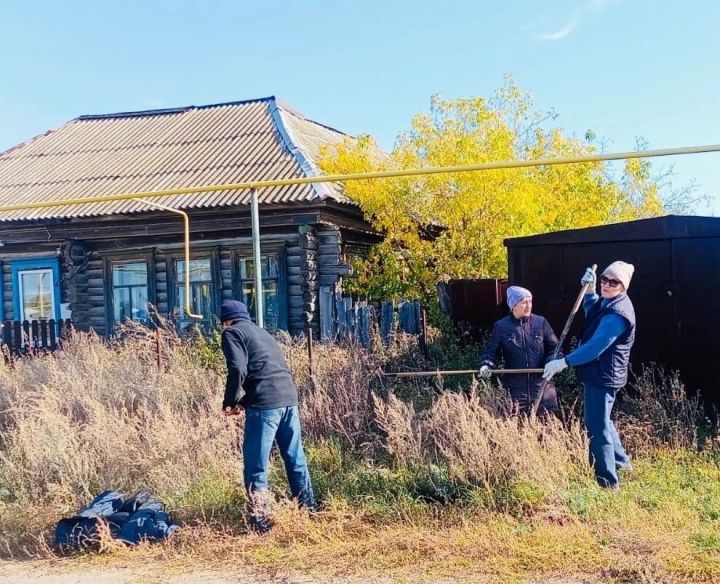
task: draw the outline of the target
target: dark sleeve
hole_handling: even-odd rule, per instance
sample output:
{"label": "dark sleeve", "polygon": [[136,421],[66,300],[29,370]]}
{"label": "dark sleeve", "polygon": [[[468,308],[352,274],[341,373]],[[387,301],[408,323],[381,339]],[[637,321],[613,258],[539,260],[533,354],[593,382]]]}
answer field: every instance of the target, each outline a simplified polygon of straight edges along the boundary
{"label": "dark sleeve", "polygon": [[241,336],[230,329],[225,329],[222,334],[221,345],[227,364],[227,375],[226,384],[222,408],[232,407],[236,405],[240,405],[244,394],[243,385],[245,379],[247,375],[247,351]]}
{"label": "dark sleeve", "polygon": [[[545,356],[544,357],[546,363],[553,358],[553,354],[559,342],[555,333],[548,321],[544,319],[543,331]],[[562,348],[559,348],[557,358],[562,358]]]}
{"label": "dark sleeve", "polygon": [[480,366],[488,365],[491,369],[495,367],[497,357],[501,341],[501,335],[500,328],[497,321],[493,327],[490,339],[483,352],[480,359]]}

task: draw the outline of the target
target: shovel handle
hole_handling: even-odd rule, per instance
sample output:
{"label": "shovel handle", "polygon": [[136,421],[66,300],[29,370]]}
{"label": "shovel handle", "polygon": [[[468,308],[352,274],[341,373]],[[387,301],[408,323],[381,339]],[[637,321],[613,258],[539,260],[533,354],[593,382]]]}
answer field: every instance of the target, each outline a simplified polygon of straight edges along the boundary
{"label": "shovel handle", "polygon": [[[582,286],[560,336],[560,337],[551,357],[551,360],[556,360],[562,348],[562,345],[569,331],[574,318],[590,286],[590,282]],[[545,389],[550,379],[543,379],[537,396],[532,405],[531,416],[533,417],[536,415],[544,394]],[[591,268],[594,274],[596,271],[597,265],[593,264]]]}

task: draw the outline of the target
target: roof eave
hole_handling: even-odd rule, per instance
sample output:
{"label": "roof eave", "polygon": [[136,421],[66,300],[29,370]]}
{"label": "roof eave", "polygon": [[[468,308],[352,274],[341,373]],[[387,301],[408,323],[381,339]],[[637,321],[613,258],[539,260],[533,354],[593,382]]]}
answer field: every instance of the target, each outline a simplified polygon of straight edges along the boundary
{"label": "roof eave", "polygon": [[[296,161],[304,174],[308,177],[317,176],[321,174],[311,159],[300,146],[298,142],[295,138],[289,126],[283,119],[283,111],[276,99],[269,100],[269,112],[285,146]],[[329,198],[336,199],[334,194],[325,183],[310,183],[316,198],[323,200]]]}

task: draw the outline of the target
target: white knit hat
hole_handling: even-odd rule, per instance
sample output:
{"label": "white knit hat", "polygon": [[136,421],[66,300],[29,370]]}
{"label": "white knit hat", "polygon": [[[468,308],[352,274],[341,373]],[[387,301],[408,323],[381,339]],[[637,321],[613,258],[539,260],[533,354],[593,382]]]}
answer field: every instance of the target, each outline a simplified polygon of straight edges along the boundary
{"label": "white knit hat", "polygon": [[612,263],[603,271],[602,275],[612,277],[620,281],[626,290],[629,288],[630,282],[634,273],[634,265],[619,260]]}

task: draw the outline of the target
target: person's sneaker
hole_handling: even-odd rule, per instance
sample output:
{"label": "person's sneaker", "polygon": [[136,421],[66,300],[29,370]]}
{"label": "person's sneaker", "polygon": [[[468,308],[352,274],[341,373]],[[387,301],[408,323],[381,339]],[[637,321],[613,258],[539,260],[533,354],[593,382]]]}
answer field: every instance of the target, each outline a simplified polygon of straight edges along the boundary
{"label": "person's sneaker", "polygon": [[620,485],[619,482],[613,484],[603,479],[597,479],[596,483],[597,481],[598,486],[605,490],[610,490],[614,491],[620,489]]}
{"label": "person's sneaker", "polygon": [[269,532],[272,527],[272,523],[270,519],[270,507],[272,500],[272,494],[266,489],[249,492],[249,530],[258,534],[264,534]]}
{"label": "person's sneaker", "polygon": [[272,528],[272,524],[270,520],[267,516],[260,516],[254,515],[250,517],[249,523],[249,527],[250,531],[259,535],[267,534]]}
{"label": "person's sneaker", "polygon": [[320,506],[314,498],[309,501],[299,502],[299,507],[302,509],[306,509],[311,514],[318,512],[320,510]]}
{"label": "person's sneaker", "polygon": [[313,504],[310,506],[302,505],[301,508],[307,509],[310,518],[316,517],[324,511],[326,510],[326,506],[323,502],[313,501]]}

